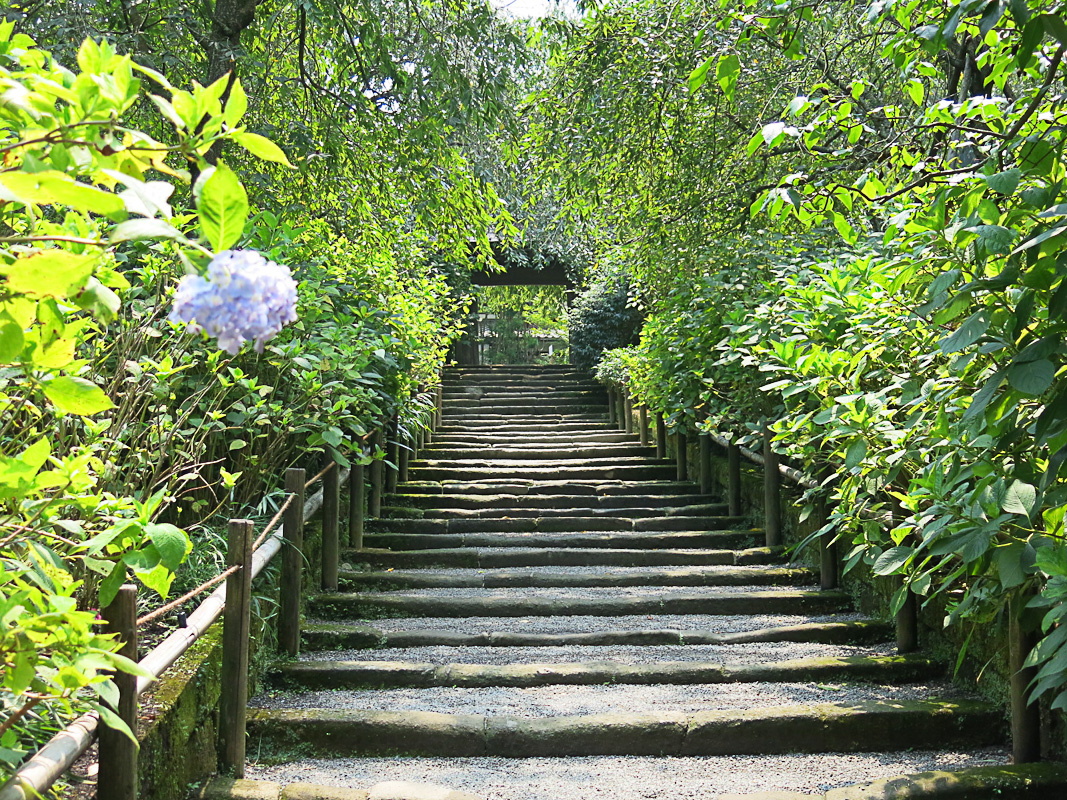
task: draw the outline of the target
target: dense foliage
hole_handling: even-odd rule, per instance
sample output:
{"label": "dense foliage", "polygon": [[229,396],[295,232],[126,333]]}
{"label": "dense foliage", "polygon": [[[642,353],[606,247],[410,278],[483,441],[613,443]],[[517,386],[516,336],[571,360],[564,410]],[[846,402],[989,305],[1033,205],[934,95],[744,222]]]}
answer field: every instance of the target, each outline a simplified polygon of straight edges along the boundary
{"label": "dense foliage", "polygon": [[[615,232],[615,259],[627,262],[634,284],[631,300],[649,309],[639,347],[613,353],[602,364],[604,379],[627,379],[640,399],[687,427],[714,427],[745,439],[770,421],[780,450],[815,476],[832,473],[833,526],[848,548],[849,564],[865,562],[878,574],[904,576],[895,605],[909,592],[949,598],[949,622],[983,623],[1003,615],[1017,596],[1042,613],[1033,697],[1055,689],[1054,707],[1067,707],[1066,560],[1063,520],[1067,490],[1060,471],[1067,458],[1067,407],[1062,379],[1065,302],[1062,104],[1067,27],[1060,4],[1050,2],[774,3],[710,4],[640,0],[605,4],[574,31],[559,57],[555,87],[540,100],[541,126],[530,139],[545,146],[545,169],[560,171],[575,216],[599,215]],[[881,524],[865,511],[892,515],[894,524]]]}

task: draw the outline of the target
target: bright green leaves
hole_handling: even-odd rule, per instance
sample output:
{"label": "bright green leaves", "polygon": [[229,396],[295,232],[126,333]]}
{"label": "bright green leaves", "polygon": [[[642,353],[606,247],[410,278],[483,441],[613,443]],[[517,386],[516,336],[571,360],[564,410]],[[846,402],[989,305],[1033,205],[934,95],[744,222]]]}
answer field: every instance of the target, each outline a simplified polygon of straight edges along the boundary
{"label": "bright green leaves", "polygon": [[1027,396],[1039,396],[1045,393],[1051,386],[1055,377],[1056,369],[1054,364],[1046,358],[1041,360],[1011,364],[1007,371],[1007,380],[1011,386]]}
{"label": "bright green leaves", "polygon": [[1016,480],[1008,487],[1001,505],[1002,509],[1005,513],[1021,515],[1029,518],[1033,516],[1037,508],[1037,492],[1034,486],[1021,481]]}
{"label": "bright green leaves", "polygon": [[93,254],[77,254],[64,250],[53,249],[38,251],[28,256],[19,258],[9,265],[0,265],[0,273],[6,275],[6,286],[10,291],[44,297],[66,298],[81,291],[96,265],[98,258]]}
{"label": "bright green leaves", "polygon": [[215,251],[219,252],[233,247],[243,235],[249,212],[249,206],[247,194],[237,177],[228,167],[220,163],[217,167],[206,171],[195,188],[201,229]]}
{"label": "bright green leaves", "polygon": [[45,394],[60,411],[81,416],[90,416],[113,408],[114,404],[100,388],[91,382],[81,378],[66,376],[60,376],[44,383],[42,388]]}
{"label": "bright green leaves", "polygon": [[719,86],[729,101],[733,101],[736,88],[741,69],[740,59],[737,54],[732,52],[720,56],[712,55],[707,58],[691,72],[688,78],[688,86],[691,93],[696,92],[706,81],[712,66],[715,65],[715,77]]}
{"label": "bright green leaves", "polygon": [[695,92],[706,82],[708,73],[711,67],[715,62],[715,56],[709,56],[691,72],[688,78],[688,86],[690,92]]}
{"label": "bright green leaves", "polygon": [[270,140],[258,134],[247,132],[242,132],[234,135],[235,140],[250,153],[264,160],[281,164],[288,167],[293,167],[280,147]]}
{"label": "bright green leaves", "polygon": [[979,340],[990,327],[990,319],[988,313],[983,310],[977,312],[968,318],[954,333],[943,339],[940,345],[941,352],[947,354],[960,352],[968,348]]}

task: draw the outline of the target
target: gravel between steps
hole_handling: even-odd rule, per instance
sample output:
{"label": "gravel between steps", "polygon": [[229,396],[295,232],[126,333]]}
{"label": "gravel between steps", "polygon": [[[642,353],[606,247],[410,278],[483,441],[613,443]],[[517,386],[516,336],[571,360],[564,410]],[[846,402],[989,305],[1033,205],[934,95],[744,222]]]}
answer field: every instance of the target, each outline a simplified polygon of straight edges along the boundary
{"label": "gravel between steps", "polygon": [[938,769],[955,769],[1008,763],[1008,752],[1001,748],[985,748],[965,753],[923,751],[743,757],[596,757],[516,759],[494,758],[433,759],[401,758],[345,759],[328,760],[312,759],[276,766],[250,764],[247,777],[254,779],[358,787],[386,780],[403,780],[440,784],[493,800],[713,800],[721,793],[747,793],[778,790],[815,794],[859,782]]}
{"label": "gravel between steps", "polygon": [[368,623],[385,632],[420,630],[437,630],[470,633],[493,632],[503,630],[525,633],[579,633],[622,630],[695,630],[722,633],[749,631],[772,627],[798,625],[809,623],[858,621],[866,618],[858,613],[828,615],[632,615],[608,617],[594,616],[546,616],[499,618],[491,617],[443,618],[425,617],[378,619]]}
{"label": "gravel between steps", "polygon": [[504,715],[533,718],[606,713],[652,713],[656,712],[693,713],[716,710],[743,710],[805,704],[840,703],[850,704],[877,701],[904,701],[960,698],[963,694],[948,682],[938,682],[890,686],[848,683],[783,682],[779,683],[611,685],[553,685],[524,688],[507,687],[465,688],[447,687],[371,690],[269,691],[254,697],[248,705],[259,708],[400,711],[415,711],[492,716]]}
{"label": "gravel between steps", "polygon": [[607,661],[630,665],[656,664],[667,661],[680,662],[703,662],[733,665],[747,665],[804,658],[864,656],[890,656],[896,653],[895,645],[888,643],[880,646],[870,647],[792,642],[774,642],[725,645],[510,647],[463,647],[445,646],[383,649],[377,650],[312,651],[300,654],[300,661],[362,661],[375,660],[431,663],[436,665],[459,664],[499,665],[539,663],[565,663],[589,661]]}
{"label": "gravel between steps", "polygon": [[401,598],[422,598],[511,599],[546,598],[560,601],[579,600],[600,600],[605,598],[634,599],[647,599],[655,597],[707,595],[712,596],[720,594],[741,595],[755,592],[764,593],[778,591],[818,591],[818,586],[795,586],[791,587],[753,586],[675,587],[660,587],[651,584],[637,587],[537,587],[515,588],[434,588],[360,593],[366,596],[377,596]]}

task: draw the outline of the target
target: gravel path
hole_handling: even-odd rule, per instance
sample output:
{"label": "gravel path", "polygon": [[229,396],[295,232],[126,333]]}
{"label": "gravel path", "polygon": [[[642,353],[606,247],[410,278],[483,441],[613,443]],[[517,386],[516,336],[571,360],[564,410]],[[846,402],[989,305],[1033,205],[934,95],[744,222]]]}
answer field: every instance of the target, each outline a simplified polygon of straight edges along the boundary
{"label": "gravel path", "polygon": [[705,662],[733,665],[754,664],[803,658],[894,655],[897,649],[891,644],[869,647],[790,642],[775,642],[726,645],[642,646],[493,647],[453,647],[449,646],[398,648],[375,650],[316,651],[301,653],[300,661],[377,660],[429,663],[441,665],[454,663],[492,665],[543,663],[565,663],[587,661],[610,661],[623,664],[653,664],[666,661]]}
{"label": "gravel path", "polygon": [[634,615],[609,617],[591,616],[528,617],[408,618],[374,620],[371,624],[382,631],[437,630],[471,633],[491,632],[503,630],[525,633],[574,633],[625,630],[654,630],[709,631],[720,634],[818,622],[836,622],[857,621],[865,618],[858,614],[804,615]]}
{"label": "gravel path", "polygon": [[1008,763],[1009,754],[1002,748],[988,748],[966,752],[902,752],[738,757],[592,757],[512,759],[496,758],[422,759],[398,758],[307,760],[293,764],[273,766],[251,763],[246,776],[253,779],[359,787],[385,780],[404,780],[444,785],[492,800],[714,800],[719,794],[728,792],[789,791],[817,794],[848,784],[937,769],[954,769]]}
{"label": "gravel path", "polygon": [[804,704],[839,703],[849,704],[876,701],[902,701],[957,697],[961,694],[948,683],[912,684],[904,686],[880,686],[856,684],[798,682],[677,685],[553,685],[528,688],[496,687],[470,689],[449,687],[377,690],[275,691],[260,694],[250,701],[250,706],[263,708],[400,711],[423,711],[491,716],[506,715],[531,718],[603,713],[634,713],[661,712],[692,713],[715,710],[742,710]]}

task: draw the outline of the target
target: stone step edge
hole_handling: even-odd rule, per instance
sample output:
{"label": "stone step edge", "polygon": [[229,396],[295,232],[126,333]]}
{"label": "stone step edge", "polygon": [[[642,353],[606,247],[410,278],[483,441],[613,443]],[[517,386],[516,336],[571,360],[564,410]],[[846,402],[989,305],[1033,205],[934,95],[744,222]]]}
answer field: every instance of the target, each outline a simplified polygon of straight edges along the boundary
{"label": "stone step edge", "polygon": [[483,800],[480,797],[443,786],[402,781],[390,781],[378,783],[365,790],[298,782],[284,785],[278,782],[243,779],[214,776],[199,790],[191,795],[194,800]]}
{"label": "stone step edge", "polygon": [[635,665],[604,661],[491,665],[458,663],[439,665],[417,662],[377,661],[309,661],[280,663],[270,672],[270,681],[276,685],[309,689],[406,688],[453,687],[467,688],[621,684],[634,685],[668,684],[673,685],[826,681],[912,683],[944,676],[944,667],[928,657],[910,654],[893,656],[858,656],[805,658],[749,665],[708,662],[665,662]]}
{"label": "stone step edge", "polygon": [[432,755],[442,757],[500,756],[509,758],[603,755],[729,755],[804,752],[865,752],[874,748],[887,750],[999,745],[1004,739],[1003,712],[986,702],[973,700],[923,700],[840,704],[803,704],[744,710],[719,710],[690,713],[612,713],[534,718],[410,711],[338,711],[321,709],[249,710],[248,723],[252,741],[285,749],[298,745],[313,752],[355,755]]}
{"label": "stone step edge", "polygon": [[[706,572],[702,567],[682,566],[640,568],[631,572],[578,574],[560,571],[530,572],[491,569],[468,575],[456,575],[445,569],[418,572],[403,569],[364,571],[343,569],[338,572],[342,590],[351,591],[360,586],[362,591],[432,588],[563,588],[638,587],[758,585],[799,585],[815,583],[815,573],[812,569],[769,566],[746,569],[727,568],[714,572]],[[620,567],[604,566],[604,570],[609,571]]]}
{"label": "stone step edge", "polygon": [[1000,800],[1045,800],[1049,798],[1067,796],[1067,765],[1046,762],[1042,763],[982,766],[951,771],[944,770],[900,775],[884,779],[841,787],[816,795],[780,791],[720,795],[718,800],[972,800],[976,798],[996,798]]}
{"label": "stone step edge", "polygon": [[548,633],[486,632],[471,634],[429,629],[387,632],[367,625],[341,626],[318,622],[306,623],[302,632],[305,649],[320,652],[328,650],[355,649],[397,649],[432,646],[543,647],[576,646],[720,645],[785,642],[870,645],[884,643],[892,639],[895,630],[891,624],[872,620],[842,622],[803,623],[799,625],[773,627],[725,634],[708,631],[666,629],[637,631],[627,630],[612,630],[578,633]]}

